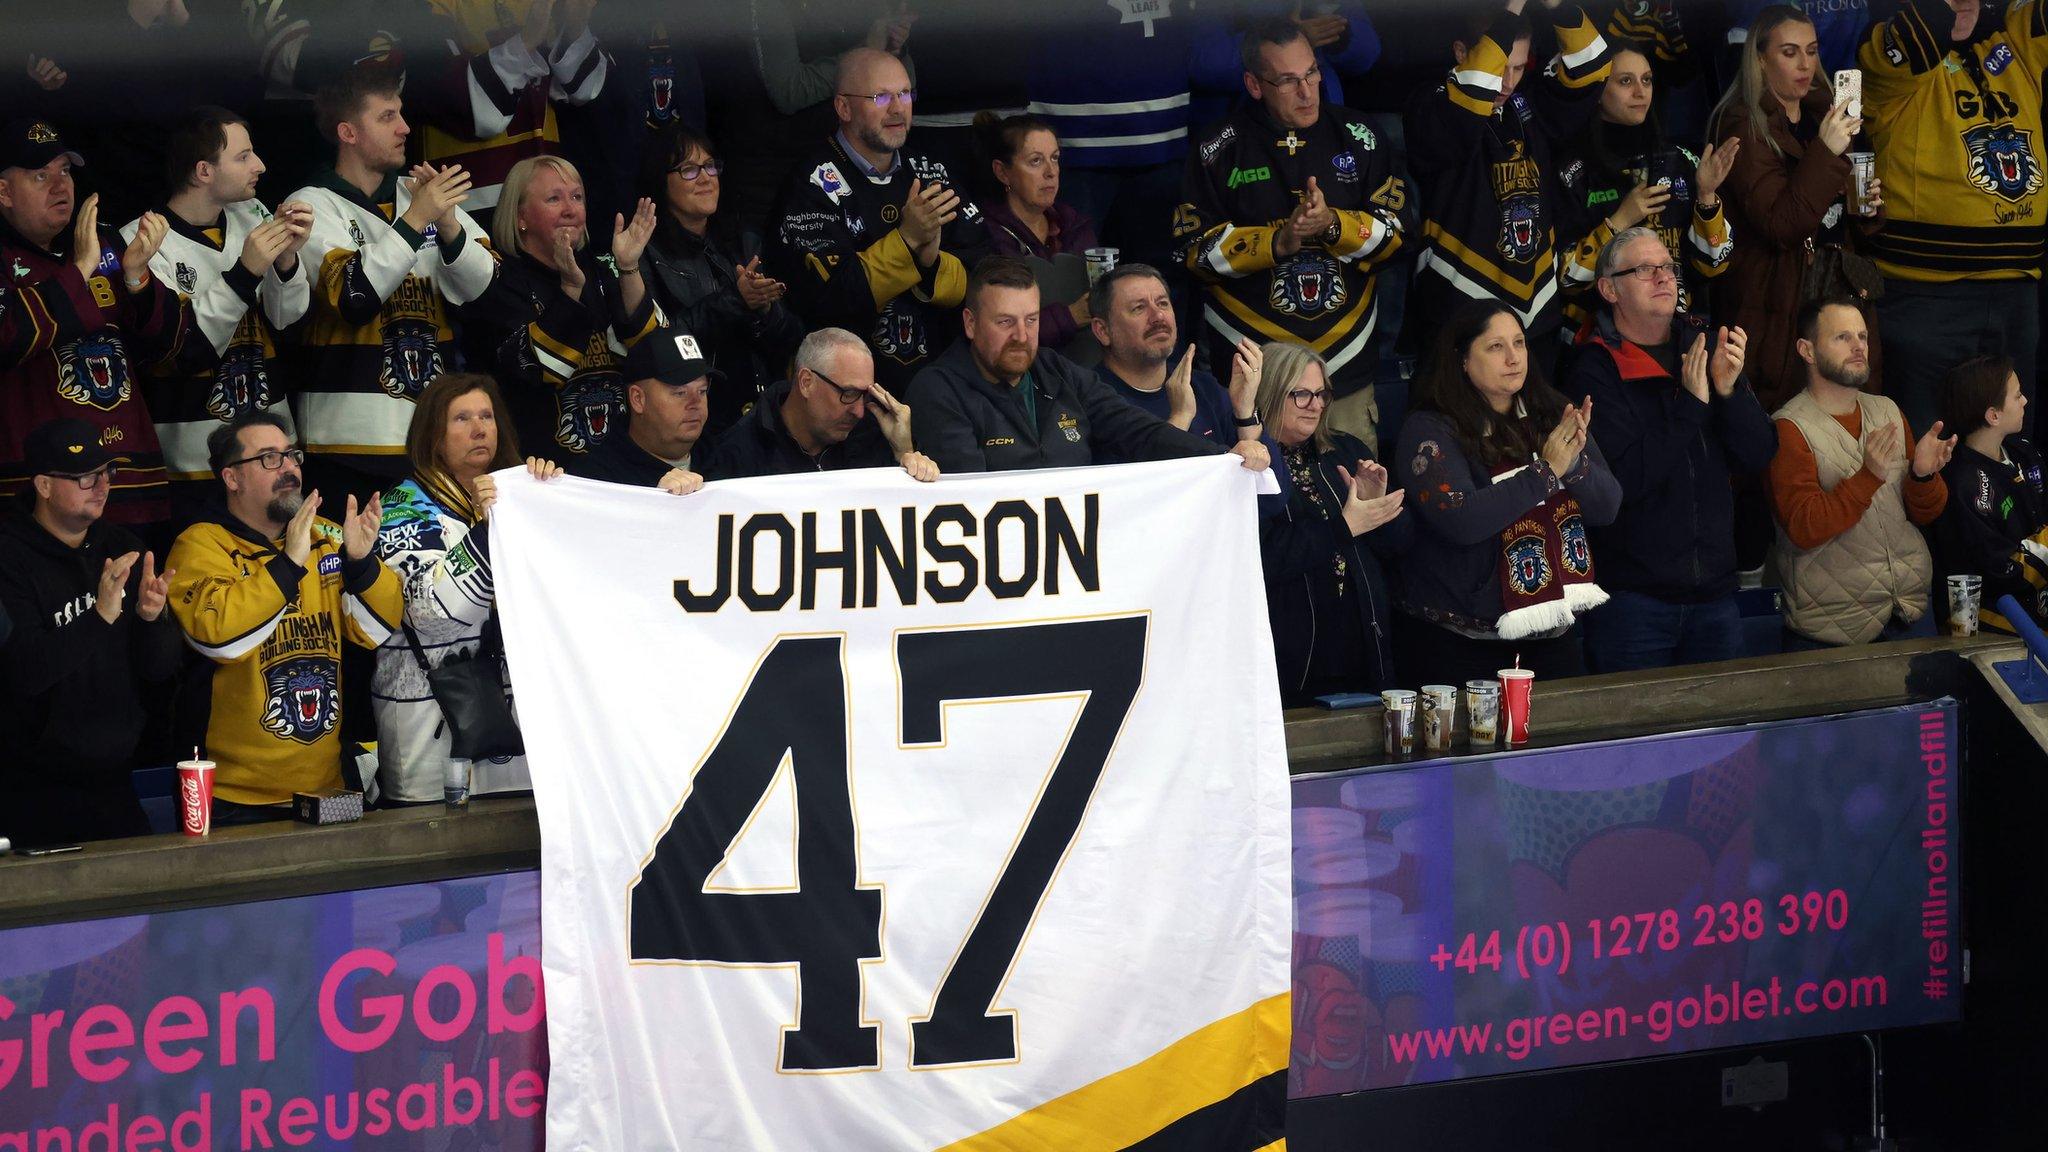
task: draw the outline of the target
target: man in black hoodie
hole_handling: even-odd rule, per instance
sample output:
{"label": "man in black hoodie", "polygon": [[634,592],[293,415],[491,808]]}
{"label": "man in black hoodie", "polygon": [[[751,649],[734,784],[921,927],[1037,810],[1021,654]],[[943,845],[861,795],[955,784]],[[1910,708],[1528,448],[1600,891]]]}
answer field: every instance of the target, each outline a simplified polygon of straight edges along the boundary
{"label": "man in black hoodie", "polygon": [[1678,266],[1656,231],[1636,226],[1617,235],[1599,254],[1596,287],[1604,304],[1567,359],[1559,386],[1570,399],[1593,398],[1592,434],[1623,490],[1623,503],[1612,524],[1590,530],[1598,580],[1611,600],[1585,617],[1585,655],[1591,671],[1605,673],[1733,658],[1740,644],[1732,480],[1736,474],[1767,469],[1777,446],[1777,431],[1742,373],[1746,336],[1739,327],[1708,334],[1703,324],[1677,311]]}
{"label": "man in black hoodie", "polygon": [[939,467],[912,446],[911,409],[884,389],[876,376],[874,357],[862,339],[845,329],[824,328],[811,332],[798,348],[794,378],[770,389],[737,424],[723,434],[703,471],[712,480],[888,466],[893,461],[919,482],[936,481]]}
{"label": "man in black hoodie", "polygon": [[[978,263],[966,287],[963,317],[966,336],[918,373],[911,383],[911,404],[917,414],[912,430],[916,446],[948,473],[1092,465],[1097,448],[1113,449],[1120,460],[1140,461],[1220,454],[1226,450],[1212,440],[1181,429],[1129,403],[1099,377],[1036,343],[1040,295],[1030,268],[1020,259],[993,256]],[[1269,452],[1259,440],[1240,440],[1227,451],[1240,457],[1246,468],[1263,472],[1270,464]]]}
{"label": "man in black hoodie", "polygon": [[128,529],[102,522],[115,458],[101,444],[102,430],[83,420],[64,418],[38,425],[25,440],[26,471],[31,474],[30,509],[0,522],[0,604],[15,627],[0,653],[0,744],[7,752],[0,770],[0,832],[21,846],[149,834],[149,826],[130,783],[133,760],[144,727],[146,685],[164,685],[176,674],[180,632],[165,609],[170,572],[156,573],[154,557]]}

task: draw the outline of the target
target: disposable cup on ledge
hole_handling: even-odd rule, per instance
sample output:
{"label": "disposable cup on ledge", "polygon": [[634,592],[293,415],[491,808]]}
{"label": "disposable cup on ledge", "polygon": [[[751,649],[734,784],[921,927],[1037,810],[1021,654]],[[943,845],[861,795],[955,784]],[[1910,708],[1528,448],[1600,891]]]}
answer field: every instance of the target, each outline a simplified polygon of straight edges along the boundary
{"label": "disposable cup on ledge", "polygon": [[1465,693],[1468,716],[1468,741],[1473,748],[1491,748],[1497,743],[1501,688],[1499,681],[1474,679],[1466,682]]}
{"label": "disposable cup on ledge", "polygon": [[1385,751],[1389,757],[1402,757],[1412,755],[1416,749],[1417,725],[1417,692],[1405,689],[1387,689],[1381,693],[1385,731]]}
{"label": "disposable cup on ledge", "polygon": [[1088,283],[1092,287],[1101,276],[1116,267],[1121,249],[1110,247],[1087,248],[1084,253]]}
{"label": "disposable cup on ledge", "polygon": [[1452,745],[1459,689],[1451,685],[1423,685],[1420,691],[1420,706],[1423,749],[1432,753],[1448,752]]}
{"label": "disposable cup on ledge", "polygon": [[1531,697],[1535,675],[1532,670],[1516,668],[1498,670],[1501,688],[1501,721],[1506,745],[1512,748],[1526,744],[1530,737]]}
{"label": "disposable cup on ledge", "polygon": [[1950,631],[1953,636],[1972,636],[1978,633],[1982,593],[1982,576],[1958,574],[1947,576]]}
{"label": "disposable cup on ledge", "polygon": [[179,823],[183,834],[201,836],[210,834],[212,805],[214,786],[215,763],[209,760],[193,759],[179,762],[176,766],[178,789]]}

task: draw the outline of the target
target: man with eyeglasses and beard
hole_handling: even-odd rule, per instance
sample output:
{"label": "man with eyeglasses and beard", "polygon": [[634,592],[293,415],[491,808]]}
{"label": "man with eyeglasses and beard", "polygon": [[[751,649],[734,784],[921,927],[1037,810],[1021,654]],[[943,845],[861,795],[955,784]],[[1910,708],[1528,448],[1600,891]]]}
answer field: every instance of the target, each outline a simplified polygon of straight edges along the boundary
{"label": "man with eyeglasses and beard", "polygon": [[813,327],[837,326],[862,334],[874,354],[876,380],[899,394],[915,372],[953,340],[952,314],[963,298],[969,270],[988,246],[986,225],[977,207],[962,195],[943,161],[907,145],[915,95],[902,61],[887,53],[862,47],[841,57],[834,100],[839,131],[800,165],[782,204],[770,261],[774,275],[789,285],[791,307]]}
{"label": "man with eyeglasses and beard", "polygon": [[1768,468],[1778,437],[1743,371],[1747,336],[1740,327],[1708,331],[1705,323],[1678,311],[1679,269],[1660,234],[1640,225],[1620,232],[1600,251],[1595,287],[1603,304],[1565,361],[1558,387],[1570,400],[1592,399],[1592,432],[1622,490],[1622,507],[1611,524],[1588,529],[1608,603],[1584,617],[1585,654],[1591,672],[1604,673],[1728,659],[1740,654],[1733,478]]}
{"label": "man with eyeglasses and beard", "polygon": [[911,408],[884,389],[876,377],[874,358],[860,338],[843,329],[827,328],[810,333],[798,348],[794,379],[776,386],[719,440],[703,472],[710,479],[817,472],[900,464],[915,480],[936,481],[939,466],[912,447]]}
{"label": "man with eyeglasses and beard", "polygon": [[220,427],[208,437],[210,464],[222,483],[226,503],[180,535],[171,553],[171,608],[192,647],[213,662],[204,738],[205,756],[216,762],[214,822],[227,824],[287,818],[292,794],[341,786],[341,662],[343,642],[374,650],[400,622],[404,598],[399,580],[376,556],[382,506],[375,494],[361,507],[349,496],[340,524],[319,517],[321,493],[303,491],[304,452],[293,447],[282,418],[257,410]]}
{"label": "man with eyeglasses and beard", "polygon": [[[1104,380],[1038,344],[1039,290],[1030,268],[1018,258],[992,256],[978,265],[967,288],[963,320],[966,338],[919,373],[912,385],[915,443],[949,473],[1092,465],[1100,452],[1113,452],[1118,460],[1144,461],[1225,453],[1220,444],[1167,422],[1126,401]],[[1228,448],[1248,469],[1263,470],[1271,464],[1268,450],[1253,438]]]}
{"label": "man with eyeglasses and beard", "polygon": [[84,420],[65,418],[42,423],[25,437],[25,469],[31,476],[27,507],[0,523],[0,609],[16,626],[0,650],[0,738],[9,751],[0,775],[7,801],[0,811],[0,834],[24,846],[145,835],[151,830],[130,782],[148,711],[145,697],[175,677],[179,659],[178,632],[165,608],[171,571],[157,572],[156,559],[133,533],[103,519],[117,458],[100,445],[102,429]]}

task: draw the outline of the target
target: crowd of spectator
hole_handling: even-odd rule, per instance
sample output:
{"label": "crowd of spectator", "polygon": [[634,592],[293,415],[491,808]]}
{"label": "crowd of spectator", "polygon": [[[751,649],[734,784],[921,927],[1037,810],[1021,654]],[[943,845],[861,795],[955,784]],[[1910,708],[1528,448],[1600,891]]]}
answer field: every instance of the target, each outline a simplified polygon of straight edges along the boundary
{"label": "crowd of spectator", "polygon": [[[386,805],[437,801],[452,742],[427,674],[457,655],[499,659],[490,545],[491,472],[514,466],[690,495],[708,480],[894,466],[915,477],[1228,454],[1279,484],[1260,504],[1260,542],[1283,702],[1486,677],[1514,661],[1546,678],[1725,659],[1755,650],[1745,589],[1776,588],[1776,650],[1931,634],[1947,575],[1981,576],[1990,627],[2003,593],[2048,617],[2048,494],[2030,437],[2044,249],[2042,78],[2048,52],[2045,0],[1899,0],[1893,9],[1470,0],[1400,45],[1355,2],[1050,3],[984,35],[909,4],[754,0],[744,30],[696,37],[686,13],[614,0],[522,0],[494,5],[247,3],[236,23],[181,0],[135,0],[85,24],[23,19],[27,68],[0,84],[0,485],[13,501],[0,542],[0,733],[11,745],[5,835],[35,844],[143,831],[127,771],[195,743],[219,765],[217,822],[279,818],[292,792],[357,783]],[[504,755],[474,766],[479,792],[527,788],[524,761]],[[275,165],[296,189],[267,206],[258,189]],[[220,42],[247,45],[243,68],[217,66]]]}

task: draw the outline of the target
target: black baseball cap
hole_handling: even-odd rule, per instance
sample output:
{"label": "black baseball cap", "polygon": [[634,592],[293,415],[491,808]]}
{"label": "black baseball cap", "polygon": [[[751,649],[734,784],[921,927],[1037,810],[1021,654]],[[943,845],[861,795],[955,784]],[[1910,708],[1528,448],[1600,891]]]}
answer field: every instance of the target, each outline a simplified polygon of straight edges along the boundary
{"label": "black baseball cap", "polygon": [[40,169],[60,156],[67,157],[74,167],[84,166],[84,160],[80,154],[68,148],[54,126],[46,120],[32,117],[17,117],[9,120],[0,136],[0,171],[11,168]]}
{"label": "black baseball cap", "polygon": [[725,381],[725,375],[713,366],[694,336],[669,329],[657,329],[634,346],[624,364],[624,376],[629,383],[653,378],[679,388],[702,378],[721,383]]}
{"label": "black baseball cap", "polygon": [[58,418],[46,422],[29,431],[24,444],[24,470],[29,475],[83,476],[97,471],[111,463],[125,463],[128,458],[110,453],[101,442],[102,430],[86,420],[74,418]]}

